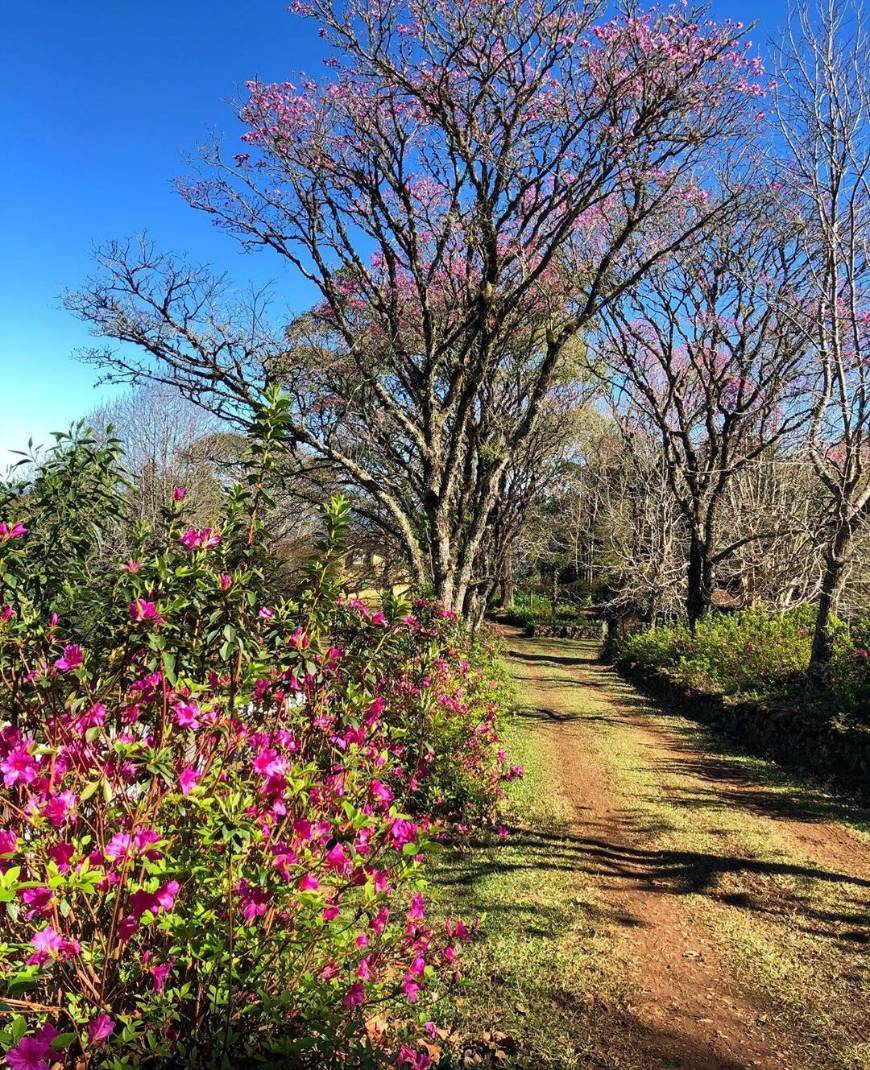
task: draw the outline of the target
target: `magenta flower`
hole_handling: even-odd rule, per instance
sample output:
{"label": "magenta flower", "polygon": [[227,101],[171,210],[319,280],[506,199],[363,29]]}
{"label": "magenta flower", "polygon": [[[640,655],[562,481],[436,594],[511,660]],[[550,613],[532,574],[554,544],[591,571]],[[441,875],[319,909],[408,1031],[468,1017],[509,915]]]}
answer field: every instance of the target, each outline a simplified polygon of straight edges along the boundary
{"label": "magenta flower", "polygon": [[139,597],[129,604],[129,612],[132,619],[137,622],[150,621],[158,621],[161,619],[154,602]]}
{"label": "magenta flower", "polygon": [[156,897],[157,901],[161,909],[165,911],[170,911],[173,909],[175,900],[180,889],[179,881],[171,880],[157,890]]}
{"label": "magenta flower", "polygon": [[97,1048],[102,1048],[105,1044],[106,1040],[111,1036],[115,1029],[115,1021],[107,1014],[101,1014],[90,1022],[87,1027],[87,1031],[90,1042]]}
{"label": "magenta flower", "polygon": [[274,618],[275,614],[273,610],[265,606],[261,606],[258,614],[259,618],[265,620],[270,620]]}
{"label": "magenta flower", "polygon": [[287,768],[287,760],[279,755],[273,748],[265,748],[258,753],[253,762],[253,770],[260,775],[269,777],[279,775]]}
{"label": "magenta flower", "polygon": [[175,502],[179,502],[184,500],[186,496],[186,488],[178,486],[173,489],[172,497]]}
{"label": "magenta flower", "polygon": [[308,873],[301,877],[298,883],[298,887],[300,891],[315,891],[319,889],[319,881],[312,874]]}
{"label": "magenta flower", "polygon": [[167,979],[172,969],[174,959],[167,960],[167,962],[157,966],[149,967],[149,971],[152,975],[154,990],[159,993],[163,991]]}
{"label": "magenta flower", "polygon": [[210,527],[208,528],[198,529],[190,528],[181,536],[180,540],[187,550],[192,551],[199,549],[207,549],[218,545],[221,541],[221,537],[219,533]]}
{"label": "magenta flower", "polygon": [[74,792],[67,790],[52,797],[42,806],[42,812],[54,828],[61,828],[69,818],[77,803],[77,798]]}
{"label": "magenta flower", "polygon": [[54,666],[61,672],[66,672],[74,669],[81,665],[83,661],[83,653],[79,644],[71,644],[64,647],[62,656],[54,662]]}
{"label": "magenta flower", "polygon": [[182,702],[176,705],[174,713],[176,722],[180,727],[194,729],[199,727],[199,718],[203,713],[195,702]]}
{"label": "magenta flower", "polygon": [[0,623],[5,623],[12,619],[15,615],[15,610],[10,605],[5,605],[0,608]]}
{"label": "magenta flower", "polygon": [[395,798],[394,794],[388,786],[378,779],[373,779],[370,786],[370,790],[375,799],[388,806]]}
{"label": "magenta flower", "polygon": [[12,524],[5,522],[0,522],[0,541],[6,541],[23,537],[27,533],[28,529],[24,524],[19,522]]}
{"label": "magenta flower", "polygon": [[3,773],[4,784],[8,787],[13,787],[16,783],[29,784],[36,778],[38,770],[37,760],[29,753],[29,744],[20,744],[11,751],[0,765],[0,769]]}
{"label": "magenta flower", "polygon": [[129,560],[120,566],[121,570],[133,574],[138,573],[142,567],[140,562]]}
{"label": "magenta flower", "polygon": [[407,999],[412,1003],[417,1002],[421,990],[421,986],[414,976],[410,973],[405,976],[402,987]]}
{"label": "magenta flower", "polygon": [[14,854],[17,848],[18,838],[16,834],[8,830],[0,830],[0,856],[8,856]]}
{"label": "magenta flower", "polygon": [[352,985],[343,998],[342,1003],[346,1009],[351,1009],[365,1004],[365,995],[363,985],[358,981]]}
{"label": "magenta flower", "polygon": [[219,583],[220,589],[226,591],[231,587],[232,583],[232,579],[230,575],[226,573],[222,573],[219,578]]}
{"label": "magenta flower", "polygon": [[187,796],[197,783],[201,776],[200,772],[190,766],[186,766],[181,772],[179,776],[179,784],[183,796]]}
{"label": "magenta flower", "polygon": [[350,861],[341,844],[336,844],[327,852],[325,857],[327,868],[339,872],[346,872],[350,865]]}
{"label": "magenta flower", "polygon": [[5,1058],[8,1065],[14,1070],[50,1070],[50,1056],[52,1052],[49,1041],[40,1037],[23,1037],[15,1047],[6,1052]]}

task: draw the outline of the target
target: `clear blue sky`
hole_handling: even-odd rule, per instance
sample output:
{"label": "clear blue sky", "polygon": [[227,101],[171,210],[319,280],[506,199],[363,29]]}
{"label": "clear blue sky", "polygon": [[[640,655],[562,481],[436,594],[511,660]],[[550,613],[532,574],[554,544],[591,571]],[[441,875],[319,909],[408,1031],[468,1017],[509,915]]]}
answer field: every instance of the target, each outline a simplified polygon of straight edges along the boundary
{"label": "clear blue sky", "polygon": [[[241,132],[228,101],[241,96],[246,78],[282,79],[302,70],[319,75],[323,54],[313,24],[290,15],[283,0],[148,0],[9,0],[0,19],[0,88],[3,100],[0,127],[5,162],[0,170],[0,467],[32,435],[37,442],[86,413],[109,392],[95,390],[96,371],[73,360],[71,351],[88,342],[87,330],[58,306],[62,289],[79,285],[89,271],[91,250],[99,242],[148,230],[159,244],[231,272],[241,283],[276,280],[281,299],[294,309],[306,306],[310,296],[270,254],[245,256],[204,217],[188,208],[172,189],[172,179],[186,170],[183,157],[216,128],[232,142]],[[759,5],[746,0],[717,0],[715,14],[745,21],[761,20],[755,38],[760,44],[783,21],[785,0]]]}

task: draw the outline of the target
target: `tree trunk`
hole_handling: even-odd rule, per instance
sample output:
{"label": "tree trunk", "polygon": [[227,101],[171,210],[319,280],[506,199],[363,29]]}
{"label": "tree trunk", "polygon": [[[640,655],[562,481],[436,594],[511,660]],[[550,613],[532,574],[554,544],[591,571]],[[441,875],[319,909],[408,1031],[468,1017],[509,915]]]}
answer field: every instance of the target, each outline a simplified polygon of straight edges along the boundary
{"label": "tree trunk", "polygon": [[692,631],[711,606],[713,581],[713,568],[707,546],[702,538],[693,533],[690,540],[687,581],[688,585],[686,601],[686,612],[689,625]]}
{"label": "tree trunk", "polygon": [[833,638],[831,633],[830,624],[845,577],[845,568],[852,535],[851,527],[847,524],[842,524],[838,529],[825,555],[825,569],[821,585],[810,660],[808,671],[811,680],[824,682],[829,670],[833,653]]}

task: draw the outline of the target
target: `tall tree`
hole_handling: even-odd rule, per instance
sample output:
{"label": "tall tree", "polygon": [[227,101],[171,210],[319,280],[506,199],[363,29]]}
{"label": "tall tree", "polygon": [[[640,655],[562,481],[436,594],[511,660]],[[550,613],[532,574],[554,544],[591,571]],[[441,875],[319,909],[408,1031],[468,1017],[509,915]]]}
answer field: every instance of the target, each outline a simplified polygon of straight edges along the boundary
{"label": "tall tree", "polygon": [[811,268],[810,339],[819,365],[811,448],[814,467],[828,500],[824,565],[810,668],[813,675],[824,676],[832,656],[831,616],[837,604],[857,536],[870,520],[870,231],[870,76],[867,69],[870,46],[864,12],[858,4],[839,0],[820,0],[813,6],[797,6],[792,12],[790,31],[778,56],[776,104],[780,128],[789,153],[783,165],[785,187],[801,217],[804,251]]}
{"label": "tall tree", "polygon": [[696,186],[698,168],[716,156],[739,153],[753,126],[760,71],[738,24],[715,25],[689,6],[643,12],[634,6],[603,22],[601,2],[571,0],[313,0],[294,4],[296,12],[316,19],[332,51],[330,76],[318,83],[251,84],[243,110],[246,150],[226,158],[217,145],[205,151],[202,175],[181,187],[188,200],[248,245],[272,248],[320,290],[322,302],[313,312],[318,350],[261,338],[260,321],[244,322],[220,305],[220,286],[204,274],[135,244],[115,244],[102,256],[103,273],[69,303],[102,334],[138,345],[148,356],[141,362],[122,350],[108,359],[118,376],[164,376],[207,405],[244,411],[274,381],[286,386],[295,402],[289,440],[341,467],[374,502],[392,534],[402,542],[414,578],[459,611],[481,584],[480,563],[508,469],[531,435],[568,347],[606,307],[681,242],[720,215],[731,195],[714,187],[666,230]]}
{"label": "tall tree", "polygon": [[699,241],[686,246],[658,265],[608,310],[594,348],[607,372],[618,405],[630,405],[659,435],[670,486],[686,525],[687,562],[686,615],[693,626],[710,608],[717,566],[749,541],[776,539],[778,530],[723,531],[721,519],[730,483],[774,445],[788,441],[808,419],[805,326],[794,316],[794,305],[805,278],[805,263],[788,227],[777,225],[782,208],[774,201],[764,207],[760,192],[742,198],[731,218],[708,229]]}

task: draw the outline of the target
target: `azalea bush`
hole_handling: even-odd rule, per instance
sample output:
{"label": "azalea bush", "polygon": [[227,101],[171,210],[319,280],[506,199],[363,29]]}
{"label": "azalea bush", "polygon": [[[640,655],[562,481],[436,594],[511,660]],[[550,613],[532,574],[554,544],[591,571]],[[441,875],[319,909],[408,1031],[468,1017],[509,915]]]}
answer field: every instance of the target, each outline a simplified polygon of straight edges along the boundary
{"label": "azalea bush", "polygon": [[425,1002],[458,976],[458,951],[469,930],[457,919],[433,929],[427,921],[422,862],[450,824],[490,814],[505,780],[520,773],[499,749],[497,715],[504,688],[486,651],[471,648],[454,616],[426,600],[373,607],[341,593],[341,542],[348,523],[348,503],[336,499],[324,511],[327,535],[306,590],[280,596],[265,587],[260,534],[281,400],[276,397],[255,430],[247,483],[230,490],[219,528],[188,527],[182,487],[167,504],[162,531],[135,531],[131,558],[107,565],[80,596],[92,619],[81,621],[69,582],[48,593],[38,576],[64,570],[85,584],[92,553],[45,541],[37,526],[54,488],[31,483],[7,499],[0,535],[0,770],[3,781],[0,838],[0,1010],[4,1011],[0,1040],[9,1066],[36,1070],[62,1066],[405,1065],[424,1068],[432,1062]]}

